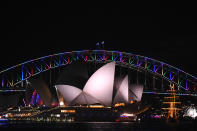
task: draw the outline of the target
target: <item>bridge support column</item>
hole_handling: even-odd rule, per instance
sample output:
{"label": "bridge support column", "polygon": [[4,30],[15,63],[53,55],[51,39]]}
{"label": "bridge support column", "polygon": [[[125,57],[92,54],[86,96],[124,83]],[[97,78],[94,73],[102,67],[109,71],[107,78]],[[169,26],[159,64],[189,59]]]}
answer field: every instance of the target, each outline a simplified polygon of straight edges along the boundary
{"label": "bridge support column", "polygon": [[138,74],[139,70],[138,72],[139,69],[137,69],[137,78],[136,82],[138,85],[139,81],[138,78]]}
{"label": "bridge support column", "polygon": [[163,72],[164,74],[163,70],[164,72],[163,65],[162,63],[162,72],[161,73],[162,77],[162,81],[161,86],[162,90],[164,90],[163,81]]}
{"label": "bridge support column", "polygon": [[50,78],[49,83],[50,84],[49,87],[51,87],[51,82],[52,78],[51,80],[51,75],[52,73],[50,68],[50,76],[49,80]]}
{"label": "bridge support column", "polygon": [[25,86],[24,85],[23,81],[22,83],[21,81],[21,87]]}
{"label": "bridge support column", "polygon": [[164,89],[163,83],[163,79],[162,77],[161,88],[162,92]]}
{"label": "bridge support column", "polygon": [[147,72],[145,70],[145,78],[144,85],[146,89],[147,82],[146,78],[146,74]]}
{"label": "bridge support column", "polygon": [[155,76],[153,74],[153,90],[156,90],[155,85]]}

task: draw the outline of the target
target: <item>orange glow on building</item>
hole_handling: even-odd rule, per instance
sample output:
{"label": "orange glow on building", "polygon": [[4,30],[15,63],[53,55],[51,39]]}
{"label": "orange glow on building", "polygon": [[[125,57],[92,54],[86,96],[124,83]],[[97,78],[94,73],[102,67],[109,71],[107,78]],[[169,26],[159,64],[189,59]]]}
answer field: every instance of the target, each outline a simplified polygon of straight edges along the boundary
{"label": "orange glow on building", "polygon": [[131,102],[130,100],[130,104],[133,104],[134,103],[133,99]]}
{"label": "orange glow on building", "polygon": [[125,103],[118,103],[114,105],[116,106],[115,107],[125,106]]}
{"label": "orange glow on building", "polygon": [[102,105],[89,105],[90,108],[104,108],[104,106]]}
{"label": "orange glow on building", "polygon": [[61,110],[61,113],[75,113],[77,111],[73,110]]}

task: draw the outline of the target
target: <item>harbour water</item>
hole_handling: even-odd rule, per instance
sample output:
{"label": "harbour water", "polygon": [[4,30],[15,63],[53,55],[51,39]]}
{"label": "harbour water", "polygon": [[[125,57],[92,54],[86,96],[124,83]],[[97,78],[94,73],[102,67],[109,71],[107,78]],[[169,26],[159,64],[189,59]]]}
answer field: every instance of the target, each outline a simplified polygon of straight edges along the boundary
{"label": "harbour water", "polygon": [[0,129],[20,128],[20,130],[27,129],[42,129],[47,128],[47,130],[66,130],[64,131],[72,130],[83,131],[81,130],[88,131],[128,131],[126,130],[131,131],[133,130],[138,131],[146,130],[144,131],[155,131],[178,130],[186,130],[184,131],[196,130],[197,128],[196,122],[191,122],[185,123],[187,122],[176,124],[178,123],[173,123],[153,122],[140,123],[128,122],[84,122],[58,123],[31,123],[19,122],[15,123],[1,122],[0,125]]}

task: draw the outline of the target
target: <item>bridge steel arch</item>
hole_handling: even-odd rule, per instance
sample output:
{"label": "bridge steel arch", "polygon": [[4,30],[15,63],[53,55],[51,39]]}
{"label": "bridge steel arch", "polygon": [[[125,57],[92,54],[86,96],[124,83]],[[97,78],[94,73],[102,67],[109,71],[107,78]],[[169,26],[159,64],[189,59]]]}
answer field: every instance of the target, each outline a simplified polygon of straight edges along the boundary
{"label": "bridge steel arch", "polygon": [[96,62],[109,62],[114,61],[117,63],[115,64],[120,64],[125,66],[130,67],[149,72],[166,80],[173,84],[175,84],[178,89],[182,89],[185,93],[185,94],[192,95],[197,95],[196,88],[197,82],[197,78],[187,73],[182,70],[172,66],[166,63],[150,58],[143,56],[130,53],[116,51],[98,50],[83,50],[81,51],[77,51],[65,52],[46,56],[31,60],[14,66],[4,70],[0,72],[0,90],[3,89],[10,89],[17,90],[16,85],[21,84],[21,86],[23,86],[23,82],[28,79],[34,76],[51,69],[67,65],[73,62],[73,61]]}

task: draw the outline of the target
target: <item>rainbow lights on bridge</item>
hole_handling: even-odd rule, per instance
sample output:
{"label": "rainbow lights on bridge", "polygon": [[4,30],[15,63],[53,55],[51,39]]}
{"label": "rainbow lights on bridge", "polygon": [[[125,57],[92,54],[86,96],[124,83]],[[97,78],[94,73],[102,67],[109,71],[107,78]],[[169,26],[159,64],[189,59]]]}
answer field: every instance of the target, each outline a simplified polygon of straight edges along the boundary
{"label": "rainbow lights on bridge", "polygon": [[[84,50],[80,51],[65,52],[61,53],[47,56],[31,60],[14,66],[4,70],[0,72],[0,90],[2,91],[7,89],[10,90],[22,90],[24,89],[23,85],[25,81],[34,76],[51,69],[56,68],[67,65],[75,61],[88,62],[103,63],[114,61],[119,65],[127,67],[133,69],[151,73],[155,76],[159,77],[168,81],[176,86],[178,90],[183,90],[186,95],[197,95],[196,88],[197,82],[197,78],[177,68],[160,61],[150,58],[130,53],[121,52],[117,51],[97,50]],[[151,93],[150,91],[146,93]]]}

